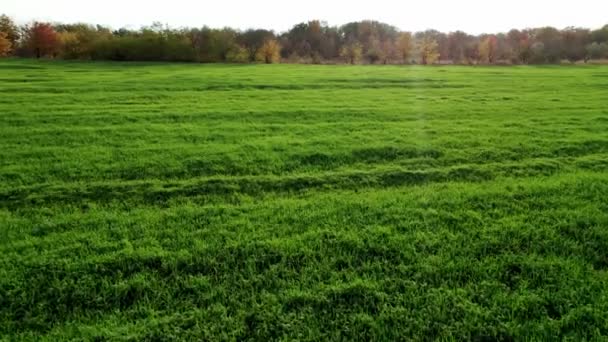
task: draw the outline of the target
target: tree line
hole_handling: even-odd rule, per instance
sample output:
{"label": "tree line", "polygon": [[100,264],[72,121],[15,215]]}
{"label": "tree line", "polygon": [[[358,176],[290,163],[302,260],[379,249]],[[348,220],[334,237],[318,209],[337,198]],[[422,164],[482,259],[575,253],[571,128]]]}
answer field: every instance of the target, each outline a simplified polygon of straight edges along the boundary
{"label": "tree line", "polygon": [[295,63],[406,64],[536,64],[586,61],[600,59],[608,59],[608,25],[596,30],[572,27],[561,30],[551,27],[536,28],[521,30],[514,29],[506,33],[473,35],[460,31],[445,33],[434,30],[418,32],[404,32],[391,25],[375,21],[352,22],[341,26],[330,26],[318,20],[297,24],[287,32],[279,33],[263,29],[237,30],[230,28],[219,29],[206,27],[174,29],[158,23],[136,30],[124,29],[114,30],[98,25],[80,24],[57,24],[37,22],[19,26],[8,16],[2,15],[0,19],[0,56],[93,60],[138,61],[159,61],[248,63],[252,62],[271,63],[282,62]]}

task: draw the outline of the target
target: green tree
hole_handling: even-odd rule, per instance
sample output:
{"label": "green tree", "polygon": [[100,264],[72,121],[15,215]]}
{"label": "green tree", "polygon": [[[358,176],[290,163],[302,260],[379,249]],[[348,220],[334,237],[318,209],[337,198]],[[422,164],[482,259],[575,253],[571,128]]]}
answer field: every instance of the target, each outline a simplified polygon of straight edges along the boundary
{"label": "green tree", "polygon": [[229,28],[221,29],[212,29],[204,26],[202,29],[192,29],[187,32],[187,35],[192,45],[192,47],[196,52],[197,60],[201,62],[222,62],[227,60],[229,52],[237,45],[237,32]]}
{"label": "green tree", "polygon": [[[563,58],[563,40],[560,31],[552,27],[543,27],[545,28],[540,28],[533,31],[533,41],[537,48],[533,51],[533,62],[538,63],[557,63]],[[539,49],[539,45],[536,44],[542,44],[542,49]],[[542,50],[542,53],[539,52]]]}
{"label": "green tree", "polygon": [[234,45],[228,52],[226,57],[226,61],[232,63],[245,63],[249,62],[249,55],[248,50],[238,45]]}
{"label": "green tree", "polygon": [[75,24],[59,25],[55,26],[56,31],[57,29],[59,39],[61,44],[60,48],[62,57],[68,59],[91,59],[93,54],[93,50],[96,44],[100,41],[109,39],[113,36],[110,30],[101,26],[95,26],[82,23]]}
{"label": "green tree", "polygon": [[608,42],[608,25],[606,25],[602,28],[597,30],[592,31],[591,34],[591,40],[594,42],[600,43],[604,42]]}
{"label": "green tree", "polygon": [[539,64],[544,63],[547,61],[545,51],[545,47],[544,43],[540,42],[536,42],[531,45],[530,50],[530,62],[533,63]]}
{"label": "green tree", "polygon": [[586,46],[586,60],[591,59],[599,59],[608,58],[608,43],[602,42],[604,43],[600,43],[594,42]]}

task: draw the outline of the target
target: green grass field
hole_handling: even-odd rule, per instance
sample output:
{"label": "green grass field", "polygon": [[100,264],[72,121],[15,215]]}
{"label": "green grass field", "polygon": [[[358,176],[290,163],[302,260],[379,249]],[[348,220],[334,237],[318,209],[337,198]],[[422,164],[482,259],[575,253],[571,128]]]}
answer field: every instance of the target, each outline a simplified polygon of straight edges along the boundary
{"label": "green grass field", "polygon": [[134,64],[3,60],[0,67],[0,339],[32,341],[89,340],[184,341],[457,340],[603,340],[608,334],[608,67],[453,67]]}

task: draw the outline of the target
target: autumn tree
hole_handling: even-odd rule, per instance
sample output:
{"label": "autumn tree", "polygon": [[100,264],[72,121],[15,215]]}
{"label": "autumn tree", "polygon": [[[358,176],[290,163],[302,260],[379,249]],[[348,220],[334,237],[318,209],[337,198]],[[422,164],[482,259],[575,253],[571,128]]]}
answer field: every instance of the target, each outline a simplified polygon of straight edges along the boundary
{"label": "autumn tree", "polygon": [[362,45],[357,41],[345,44],[342,48],[340,52],[340,56],[345,59],[347,63],[354,64],[358,63],[362,57],[363,51]]}
{"label": "autumn tree", "polygon": [[467,45],[470,45],[470,41],[475,38],[461,31],[457,31],[449,34],[447,40],[447,58],[454,63],[462,63],[466,61],[466,51]]}
{"label": "autumn tree", "polygon": [[257,57],[259,49],[269,40],[274,40],[276,35],[271,31],[260,29],[255,30],[248,30],[240,34],[237,38],[237,42],[248,51],[250,61],[255,61]]}
{"label": "autumn tree", "polygon": [[446,58],[448,54],[448,39],[447,35],[439,31],[433,29],[429,29],[421,32],[416,32],[414,36],[416,42],[418,42],[417,46],[421,42],[428,42],[435,41],[435,46],[434,50],[436,51],[435,62],[441,58]]}
{"label": "autumn tree", "polygon": [[383,60],[387,59],[382,48],[382,44],[379,40],[375,38],[371,40],[367,50],[365,54],[366,59],[372,64],[377,63],[375,62]]}
{"label": "autumn tree", "polygon": [[380,56],[381,58],[381,62],[386,65],[387,64],[393,60],[397,59],[398,57],[396,47],[393,40],[385,40],[385,41],[381,43],[380,48],[381,52]]}
{"label": "autumn tree", "polygon": [[448,41],[448,37],[445,33],[439,32],[439,34],[434,38],[437,43],[437,50],[438,54],[437,59],[439,60],[443,60],[447,59],[449,48]]}
{"label": "autumn tree", "polygon": [[12,44],[8,38],[6,33],[4,32],[0,32],[0,57],[2,57],[6,56],[11,52],[12,48]]}
{"label": "autumn tree", "polygon": [[514,63],[520,63],[527,64],[531,57],[531,49],[532,41],[530,37],[530,33],[527,31],[521,31],[514,29],[507,33],[506,38],[506,44],[508,44],[512,52],[511,61]]}
{"label": "autumn tree", "polygon": [[100,26],[95,26],[82,23],[78,23],[76,24],[62,24],[55,26],[60,44],[60,55],[66,59],[91,59],[95,45],[112,37],[110,29]]}
{"label": "autumn tree", "polygon": [[256,56],[256,60],[267,64],[276,63],[280,61],[280,52],[281,48],[279,44],[276,39],[267,39],[263,44],[258,50]]}
{"label": "autumn tree", "polygon": [[340,55],[349,61],[353,62],[352,57],[357,56],[357,48],[361,48],[361,56],[366,58],[370,63],[374,63],[378,61],[384,61],[389,57],[385,48],[389,46],[385,42],[394,43],[399,31],[393,26],[376,21],[364,20],[366,21],[354,22],[348,23],[340,27],[339,31],[342,38],[343,45],[340,51]]}
{"label": "autumn tree", "polygon": [[404,63],[408,63],[410,58],[412,54],[413,44],[412,34],[409,32],[401,32],[398,36],[395,46],[396,53],[400,59]]}
{"label": "autumn tree", "polygon": [[26,44],[38,59],[45,56],[51,56],[55,54],[59,46],[59,38],[55,30],[51,24],[36,22],[31,27],[26,27]]}
{"label": "autumn tree", "polygon": [[465,61],[470,65],[476,63],[479,59],[479,53],[478,49],[479,41],[476,36],[474,38],[466,42],[465,46],[464,47],[465,57]]}
{"label": "autumn tree", "polygon": [[388,64],[389,60],[394,59],[396,54],[395,47],[393,41],[389,39],[382,41],[378,39],[373,39],[370,43],[370,45],[365,55],[369,62],[373,64],[378,62],[384,64]]}
{"label": "autumn tree", "polygon": [[433,39],[429,37],[424,37],[418,40],[417,45],[417,49],[420,56],[421,64],[425,65],[430,64],[434,64],[439,58],[438,46],[437,42]]}
{"label": "autumn tree", "polygon": [[67,59],[74,59],[78,58],[82,53],[82,46],[78,40],[77,35],[72,32],[64,31],[58,33],[57,36],[59,41],[60,53],[60,57]]}
{"label": "autumn tree", "polygon": [[481,62],[491,64],[495,62],[497,50],[497,38],[494,36],[488,36],[480,42],[478,49],[479,51],[479,57]]}
{"label": "autumn tree", "polygon": [[10,42],[12,47],[16,47],[19,39],[20,38],[19,29],[11,18],[3,14],[4,15],[0,15],[0,32],[5,33],[5,38]]}
{"label": "autumn tree", "polygon": [[515,50],[514,50],[509,42],[507,35],[503,33],[499,33],[494,36],[496,39],[496,48],[494,56],[494,63],[513,63],[514,58],[515,54]]}
{"label": "autumn tree", "polygon": [[326,23],[318,20],[313,20],[306,23],[297,24],[281,36],[281,41],[283,49],[283,56],[290,57],[303,58],[317,64],[322,59],[332,59],[338,55],[337,44],[339,40],[339,36],[336,28],[328,27]]}
{"label": "autumn tree", "polygon": [[397,37],[398,31],[396,27],[376,21],[364,20],[365,21],[347,23],[340,28],[340,33],[345,42],[349,43],[355,41],[360,43],[365,53],[371,46],[375,40],[382,42],[388,40],[393,40]]}
{"label": "autumn tree", "polygon": [[440,60],[455,63],[554,63],[567,59],[573,62],[590,58],[604,58],[604,48],[608,42],[608,25],[600,29],[592,30],[571,27],[563,30],[548,27],[477,36],[458,31],[446,34],[433,29],[414,33],[402,32],[390,25],[381,22],[368,20],[348,23],[342,26],[329,26],[324,22],[314,20],[298,24],[278,37],[272,31],[261,29],[240,31],[229,28],[219,29],[205,27],[173,29],[158,23],[137,30],[123,28],[112,32],[106,28],[85,24],[59,24],[35,23],[20,30],[8,16],[0,15],[0,31],[2,35],[2,55],[12,51],[15,55],[40,57],[49,56],[71,59],[129,60],[212,62],[273,62],[283,58],[296,62],[317,63],[343,58],[346,63],[356,64],[364,57],[366,62],[383,64],[412,61],[414,56],[423,64],[431,64]]}

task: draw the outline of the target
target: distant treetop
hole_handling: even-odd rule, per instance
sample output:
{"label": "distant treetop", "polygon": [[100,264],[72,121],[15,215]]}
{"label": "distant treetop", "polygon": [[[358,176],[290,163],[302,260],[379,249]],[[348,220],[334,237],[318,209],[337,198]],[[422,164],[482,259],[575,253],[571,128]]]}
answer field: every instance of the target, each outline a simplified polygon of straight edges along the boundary
{"label": "distant treetop", "polygon": [[241,31],[230,28],[216,29],[207,27],[173,29],[158,23],[136,30],[122,28],[114,31],[99,25],[79,24],[56,24],[36,22],[19,27],[7,15],[0,15],[0,56],[94,60],[145,61],[220,62],[246,63],[251,62],[269,63],[286,62],[290,63],[407,64],[500,64],[559,63],[565,60],[573,62],[595,59],[608,59],[608,25],[596,30],[571,27],[561,30],[549,27],[520,30],[514,29],[506,33],[473,35],[460,31],[445,33],[434,30],[413,33],[400,31],[396,27],[376,21],[364,21],[348,23],[338,27],[316,20],[298,24],[285,33],[278,33],[262,29]]}

